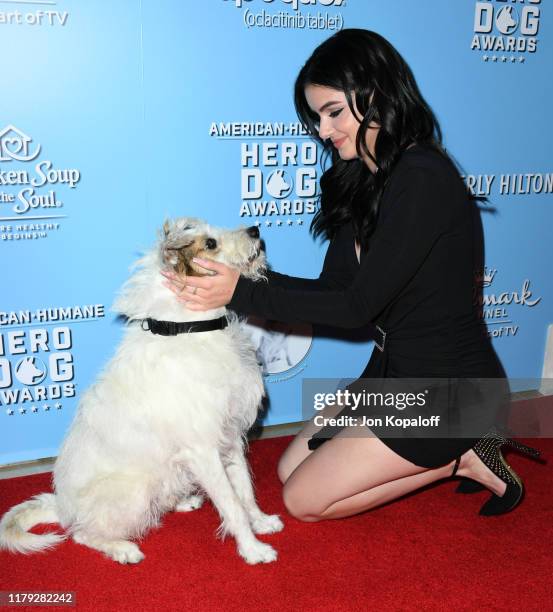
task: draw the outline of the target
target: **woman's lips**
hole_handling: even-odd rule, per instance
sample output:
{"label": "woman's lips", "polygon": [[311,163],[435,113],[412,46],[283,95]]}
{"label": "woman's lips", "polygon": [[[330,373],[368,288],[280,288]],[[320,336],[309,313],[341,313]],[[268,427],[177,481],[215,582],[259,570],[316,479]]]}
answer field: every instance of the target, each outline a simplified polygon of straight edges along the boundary
{"label": "woman's lips", "polygon": [[336,140],[333,140],[333,144],[336,149],[338,149],[343,145],[346,140],[346,137]]}

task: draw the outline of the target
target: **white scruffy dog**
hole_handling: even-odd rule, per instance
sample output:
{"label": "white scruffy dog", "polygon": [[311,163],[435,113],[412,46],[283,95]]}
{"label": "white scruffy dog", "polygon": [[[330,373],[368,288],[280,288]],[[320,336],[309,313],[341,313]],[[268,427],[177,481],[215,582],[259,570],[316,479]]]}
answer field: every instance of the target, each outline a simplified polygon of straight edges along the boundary
{"label": "white scruffy dog", "polygon": [[[69,535],[77,542],[101,551],[120,563],[138,563],[145,557],[133,539],[139,538],[169,510],[185,512],[201,507],[204,492],[210,497],[222,519],[219,533],[234,535],[239,554],[250,564],[276,561],[276,551],[253,535],[278,532],[284,526],[277,515],[265,515],[257,506],[244,452],[246,432],[254,422],[265,390],[252,343],[236,317],[222,308],[206,312],[188,311],[162,283],[161,269],[168,268],[194,276],[208,273],[191,261],[196,256],[224,262],[252,278],[263,277],[265,262],[256,226],[232,231],[216,229],[197,219],[182,218],[166,223],[158,245],[137,263],[138,269],[123,288],[113,308],[129,320],[122,344],[96,383],[83,396],[54,467],[54,494],[43,493],[9,510],[0,522],[0,547],[25,553],[49,548]],[[226,313],[230,322],[226,328],[210,331],[187,332],[169,336],[153,334],[145,320],[185,322],[219,318]],[[35,524],[59,522],[67,534],[33,534],[28,531]]]}

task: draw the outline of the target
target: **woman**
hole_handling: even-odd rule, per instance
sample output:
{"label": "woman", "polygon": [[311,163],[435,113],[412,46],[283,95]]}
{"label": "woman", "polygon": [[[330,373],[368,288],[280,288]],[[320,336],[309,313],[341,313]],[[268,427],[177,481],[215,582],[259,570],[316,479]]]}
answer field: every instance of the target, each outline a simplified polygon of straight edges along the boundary
{"label": "woman", "polygon": [[[374,32],[350,28],[333,35],[316,49],[298,75],[295,86],[295,106],[302,123],[329,153],[333,163],[321,178],[320,206],[310,228],[330,241],[320,279],[301,279],[271,272],[268,283],[250,281],[221,263],[197,260],[216,276],[180,278],[168,273],[168,285],[191,310],[206,310],[226,305],[239,312],[282,321],[316,323],[356,329],[370,322],[376,325],[376,347],[355,389],[366,389],[370,379],[427,378],[465,380],[472,378],[504,379],[504,373],[473,309],[473,232],[467,192],[457,170],[441,146],[441,134],[434,115],[422,97],[408,66],[391,44]],[[484,515],[499,514],[514,509],[522,497],[522,482],[503,460],[499,447],[507,443],[529,453],[538,453],[493,433],[479,437],[388,437],[381,432],[372,435],[364,426],[348,426],[338,430],[320,429],[311,420],[290,445],[278,464],[285,504],[292,515],[306,521],[346,517],[377,506],[440,479],[458,474],[487,487],[493,494],[480,511]],[[487,415],[450,402],[452,387],[445,385],[445,395],[438,390],[430,409],[462,421],[475,416],[488,426],[494,422],[495,404]],[[497,393],[486,395],[481,395],[480,409],[497,400]],[[346,407],[326,407],[325,416],[345,413]]]}

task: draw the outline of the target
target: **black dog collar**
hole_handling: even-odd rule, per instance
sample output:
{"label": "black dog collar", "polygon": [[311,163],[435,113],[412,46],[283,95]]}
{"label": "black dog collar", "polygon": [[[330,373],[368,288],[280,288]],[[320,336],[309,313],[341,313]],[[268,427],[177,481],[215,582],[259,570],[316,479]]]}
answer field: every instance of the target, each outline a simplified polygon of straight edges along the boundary
{"label": "black dog collar", "polygon": [[150,331],[154,334],[166,336],[174,336],[183,333],[191,333],[208,331],[221,330],[228,326],[228,320],[225,315],[216,319],[186,322],[161,321],[150,318],[143,319],[141,326],[143,330]]}

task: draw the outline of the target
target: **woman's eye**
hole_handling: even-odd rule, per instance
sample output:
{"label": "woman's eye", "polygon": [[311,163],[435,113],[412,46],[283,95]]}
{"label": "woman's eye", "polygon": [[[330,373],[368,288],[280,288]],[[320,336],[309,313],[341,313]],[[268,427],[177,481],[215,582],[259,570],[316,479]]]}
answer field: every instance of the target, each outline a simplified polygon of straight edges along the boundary
{"label": "woman's eye", "polygon": [[329,115],[332,118],[336,118],[342,112],[343,108],[340,108],[340,109],[330,112]]}

